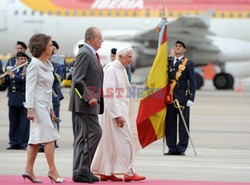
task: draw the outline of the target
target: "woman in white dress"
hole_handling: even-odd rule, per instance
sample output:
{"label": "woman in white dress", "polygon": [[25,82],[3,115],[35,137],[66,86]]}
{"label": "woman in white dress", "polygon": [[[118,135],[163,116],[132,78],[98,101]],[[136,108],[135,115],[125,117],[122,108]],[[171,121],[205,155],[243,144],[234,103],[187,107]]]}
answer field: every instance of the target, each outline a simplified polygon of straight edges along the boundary
{"label": "woman in white dress", "polygon": [[53,111],[52,98],[52,87],[54,79],[53,74],[53,69],[52,65],[49,61],[52,55],[52,42],[51,37],[43,34],[37,34],[32,36],[29,42],[29,48],[32,55],[32,60],[28,67],[26,77],[26,101],[24,104],[27,109],[27,118],[31,121],[29,142],[27,161],[26,165],[25,170],[22,175],[24,179],[26,178],[35,183],[41,183],[42,181],[36,178],[33,171],[34,164],[39,148],[39,144],[44,144],[45,155],[48,163],[49,169],[48,177],[53,181],[57,183],[65,182],[65,179],[60,177],[56,168],[54,161],[54,153],[55,141],[59,139],[60,137],[57,131],[54,127],[53,122],[55,118],[55,115]]}

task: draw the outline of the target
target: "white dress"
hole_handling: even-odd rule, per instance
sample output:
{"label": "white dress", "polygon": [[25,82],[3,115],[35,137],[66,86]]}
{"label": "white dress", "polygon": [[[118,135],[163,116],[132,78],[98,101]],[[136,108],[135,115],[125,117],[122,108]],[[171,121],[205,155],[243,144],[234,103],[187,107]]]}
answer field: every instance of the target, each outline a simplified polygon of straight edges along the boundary
{"label": "white dress", "polygon": [[26,91],[25,95],[26,97],[26,101],[23,105],[27,108],[34,108],[34,114],[35,118],[34,122],[31,121],[30,127],[30,131],[29,144],[39,144],[54,141],[60,138],[58,131],[55,128],[50,116],[50,109],[53,109],[52,98],[52,87],[54,79],[53,72],[53,67],[50,61],[48,67],[43,64],[39,59],[33,57],[31,62],[28,67],[26,77]]}
{"label": "white dress", "polygon": [[[104,114],[99,117],[100,125],[102,129],[102,137],[100,141],[93,160],[92,165],[92,172],[96,174],[108,175],[115,174],[133,174],[133,169],[135,154],[135,143],[133,138],[129,116],[129,104],[130,100],[127,96],[127,86],[130,86],[128,81],[126,72],[124,66],[117,60],[105,65],[104,72],[104,103],[105,105]],[[124,127],[118,127],[115,118],[120,116],[124,116],[126,123],[125,121]],[[105,97],[105,95],[110,94],[111,90],[114,94],[113,98],[109,97]],[[119,88],[124,90],[120,90],[120,95],[116,94],[114,90]]]}

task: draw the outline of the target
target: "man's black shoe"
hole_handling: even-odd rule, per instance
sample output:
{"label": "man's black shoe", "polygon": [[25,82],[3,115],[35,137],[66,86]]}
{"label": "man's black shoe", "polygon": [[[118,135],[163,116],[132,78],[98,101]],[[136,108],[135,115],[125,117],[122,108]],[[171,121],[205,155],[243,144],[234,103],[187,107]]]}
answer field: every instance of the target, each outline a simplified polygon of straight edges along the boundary
{"label": "man's black shoe", "polygon": [[185,152],[178,152],[178,154],[176,155],[185,156]]}
{"label": "man's black shoe", "polygon": [[100,181],[99,180],[99,179],[98,177],[94,175],[90,172],[91,173],[83,173],[79,175],[74,175],[72,179],[74,182],[86,182],[91,183]]}
{"label": "man's black shoe", "polygon": [[17,150],[21,148],[18,146],[10,146],[5,149],[10,150]]}
{"label": "man's black shoe", "polygon": [[169,151],[168,153],[164,153],[164,155],[176,155],[176,152]]}

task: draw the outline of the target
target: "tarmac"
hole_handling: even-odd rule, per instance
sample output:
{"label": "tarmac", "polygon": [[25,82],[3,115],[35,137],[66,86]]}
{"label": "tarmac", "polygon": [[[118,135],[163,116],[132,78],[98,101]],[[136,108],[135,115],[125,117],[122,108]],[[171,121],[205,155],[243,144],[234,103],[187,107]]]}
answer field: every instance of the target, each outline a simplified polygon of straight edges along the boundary
{"label": "tarmac", "polygon": [[[135,160],[135,170],[138,174],[146,176],[150,180],[206,181],[213,182],[244,182],[250,185],[250,83],[250,79],[244,79],[241,84],[241,89],[237,91],[233,90],[215,90],[211,81],[206,81],[202,90],[197,91],[194,105],[191,108],[191,135],[198,156],[195,156],[191,144],[186,152],[186,156],[163,156],[164,147],[163,140],[159,140],[144,149],[139,148]],[[0,92],[0,185],[1,183],[1,176],[11,175],[20,176],[24,169],[27,155],[27,151],[15,150],[5,150],[8,145],[8,110],[6,92]],[[71,118],[71,112],[68,111],[69,95],[69,88],[63,88],[64,99],[61,103],[61,121],[60,132],[61,138],[58,143],[59,147],[56,151],[55,157],[58,170],[62,177],[72,177],[73,136]],[[39,152],[35,164],[35,173],[40,176],[47,176],[48,169],[44,154]],[[131,114],[131,122],[135,124],[136,115],[140,99],[132,99]],[[136,139],[136,130],[134,134]],[[240,89],[236,86],[235,89]]]}

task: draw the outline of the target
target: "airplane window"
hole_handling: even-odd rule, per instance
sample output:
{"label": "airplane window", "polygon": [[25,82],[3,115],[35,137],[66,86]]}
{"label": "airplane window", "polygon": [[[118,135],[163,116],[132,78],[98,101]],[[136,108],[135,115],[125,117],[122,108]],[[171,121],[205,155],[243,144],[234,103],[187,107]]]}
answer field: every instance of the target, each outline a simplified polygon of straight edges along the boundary
{"label": "airplane window", "polygon": [[45,13],[42,11],[40,11],[40,15],[43,15]]}
{"label": "airplane window", "polygon": [[112,16],[112,15],[111,11],[108,11],[108,16]]}
{"label": "airplane window", "polygon": [[118,10],[116,13],[116,16],[120,16],[120,12]]}
{"label": "airplane window", "polygon": [[48,11],[48,15],[52,15],[52,11],[50,11],[52,10]]}
{"label": "airplane window", "polygon": [[134,18],[135,17],[137,16],[137,12],[135,10],[133,13]]}
{"label": "airplane window", "polygon": [[248,12],[247,17],[250,18],[250,13],[249,14]]}
{"label": "airplane window", "polygon": [[239,12],[238,15],[238,17],[242,17],[242,13]]}
{"label": "airplane window", "polygon": [[216,13],[214,12],[212,16],[212,17],[216,17]]}
{"label": "airplane window", "polygon": [[14,14],[17,15],[18,15],[18,10],[16,10]]}
{"label": "airplane window", "polygon": [[65,16],[68,16],[69,14],[69,12],[67,11],[65,11]]}
{"label": "airplane window", "polygon": [[179,11],[178,16],[182,16],[182,13],[180,12]]}
{"label": "airplane window", "polygon": [[223,12],[221,13],[221,17],[224,17],[225,16]]}
{"label": "airplane window", "polygon": [[150,17],[150,12],[146,12],[146,17]]}
{"label": "airplane window", "polygon": [[76,16],[77,16],[77,11],[74,11],[73,15]]}
{"label": "airplane window", "polygon": [[31,14],[33,17],[35,15],[35,11],[32,11]]}
{"label": "airplane window", "polygon": [[59,16],[61,13],[60,11],[56,11],[58,12],[55,14]]}
{"label": "airplane window", "polygon": [[84,10],[82,13],[82,16],[85,16],[86,14]]}
{"label": "airplane window", "polygon": [[230,16],[232,18],[234,16],[232,12],[231,11]]}
{"label": "airplane window", "polygon": [[169,13],[170,18],[171,17],[173,17],[173,12],[171,10]]}
{"label": "airplane window", "polygon": [[128,12],[126,11],[125,10],[124,16],[128,17],[126,16],[128,16]]}
{"label": "airplane window", "polygon": [[91,16],[94,16],[94,12],[93,9],[90,13]]}
{"label": "airplane window", "polygon": [[99,16],[102,16],[103,14],[103,12],[101,11],[99,11]]}
{"label": "airplane window", "polygon": [[23,12],[23,15],[26,15],[27,13],[27,11],[25,9]]}

